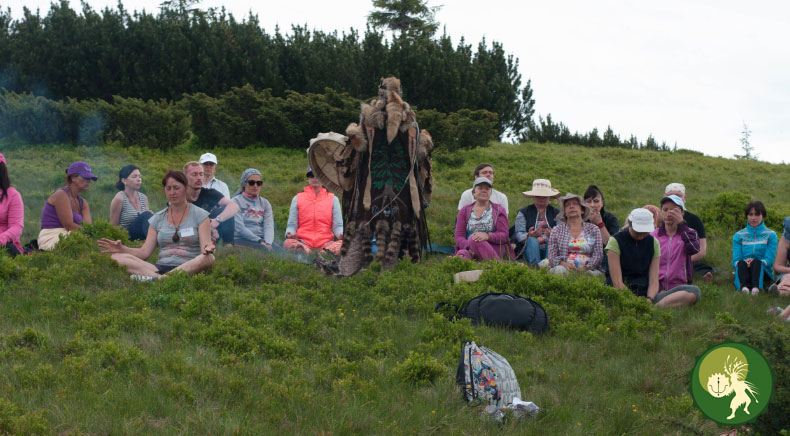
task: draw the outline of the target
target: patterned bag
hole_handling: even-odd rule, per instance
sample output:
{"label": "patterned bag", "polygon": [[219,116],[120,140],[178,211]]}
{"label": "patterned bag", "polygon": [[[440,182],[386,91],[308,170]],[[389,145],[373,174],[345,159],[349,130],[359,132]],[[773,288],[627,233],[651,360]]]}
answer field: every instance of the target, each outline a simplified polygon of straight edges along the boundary
{"label": "patterned bag", "polygon": [[456,376],[457,383],[461,386],[464,398],[468,403],[477,400],[483,403],[499,406],[505,406],[513,403],[513,398],[521,398],[521,392],[514,372],[507,360],[494,351],[482,346],[478,346],[474,341],[468,341],[463,344]]}

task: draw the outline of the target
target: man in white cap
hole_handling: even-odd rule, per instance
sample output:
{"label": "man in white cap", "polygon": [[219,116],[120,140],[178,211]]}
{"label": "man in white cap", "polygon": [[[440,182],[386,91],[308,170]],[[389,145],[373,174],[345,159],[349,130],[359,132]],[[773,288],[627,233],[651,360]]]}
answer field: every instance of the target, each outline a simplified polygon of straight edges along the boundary
{"label": "man in white cap", "polygon": [[[484,177],[488,179],[493,183],[494,179],[494,170],[492,165],[487,163],[481,163],[475,168],[473,180],[475,180],[479,177]],[[508,202],[506,195],[492,188],[492,192],[490,197],[490,201],[498,204],[504,208],[506,214],[509,213]],[[460,210],[465,206],[474,202],[475,200],[472,194],[472,189],[468,189],[462,193],[458,206],[458,210]]]}
{"label": "man in white cap", "polygon": [[200,156],[199,161],[203,169],[203,183],[202,187],[209,189],[214,189],[220,192],[225,198],[230,200],[230,196],[229,189],[226,183],[214,177],[217,165],[217,159],[215,155],[211,153],[205,153]]}
{"label": "man in white cap", "polygon": [[632,209],[627,221],[627,228],[614,234],[607,243],[605,249],[608,260],[607,283],[618,289],[628,289],[637,296],[645,297],[652,302],[658,293],[659,287],[659,270],[660,246],[657,238],[650,235],[654,228],[653,214],[648,209]]}
{"label": "man in white cap", "polygon": [[[698,235],[700,243],[700,251],[691,257],[692,264],[695,272],[703,275],[703,279],[707,281],[711,281],[713,277],[713,268],[709,265],[701,261],[706,255],[706,234],[704,225],[702,220],[696,215],[685,209],[683,218],[687,225],[696,231]],[[684,185],[680,183],[671,183],[666,186],[664,196],[675,195],[679,196],[686,204],[686,189]]]}

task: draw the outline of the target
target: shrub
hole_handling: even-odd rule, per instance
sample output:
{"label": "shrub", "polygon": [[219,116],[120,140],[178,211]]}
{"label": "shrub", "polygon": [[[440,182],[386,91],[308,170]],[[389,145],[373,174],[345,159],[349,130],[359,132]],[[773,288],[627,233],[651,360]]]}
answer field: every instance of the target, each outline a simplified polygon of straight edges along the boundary
{"label": "shrub", "polygon": [[168,149],[180,144],[187,140],[189,136],[190,120],[189,113],[183,108],[171,102],[164,100],[156,102],[152,100],[145,101],[135,98],[125,98],[114,95],[112,104],[105,104],[109,115],[109,123],[106,134],[108,140],[118,140],[125,146],[136,145],[144,147],[159,149]]}
{"label": "shrub", "polygon": [[744,208],[752,200],[749,194],[741,192],[725,192],[717,195],[714,199],[706,201],[699,210],[699,216],[705,224],[706,233],[714,234],[718,236],[729,237],[745,226]]}
{"label": "shrub", "polygon": [[434,358],[432,356],[428,356],[410,351],[407,359],[397,364],[393,372],[396,377],[407,384],[418,385],[430,384],[436,379],[445,374],[445,367]]}

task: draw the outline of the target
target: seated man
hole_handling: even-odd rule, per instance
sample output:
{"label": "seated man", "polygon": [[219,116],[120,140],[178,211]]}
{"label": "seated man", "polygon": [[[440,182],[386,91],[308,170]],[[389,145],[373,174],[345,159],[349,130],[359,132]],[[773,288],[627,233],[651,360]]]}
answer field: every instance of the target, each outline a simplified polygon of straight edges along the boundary
{"label": "seated man", "polygon": [[773,266],[776,276],[776,282],[769,287],[768,292],[774,295],[790,295],[790,266],[788,266],[788,254],[790,251],[790,217],[786,217],[783,223],[783,233],[778,243],[775,259]]}
{"label": "seated man", "polygon": [[217,166],[217,159],[215,155],[211,153],[205,153],[200,157],[199,161],[204,171],[202,187],[209,189],[214,189],[220,192],[226,199],[230,199],[229,189],[226,183],[214,177]]}
{"label": "seated man", "polygon": [[208,189],[203,187],[203,166],[198,162],[191,161],[185,164],[183,169],[188,181],[187,196],[187,200],[191,203],[207,211],[209,214],[212,238],[215,240],[221,239],[225,244],[233,244],[235,229],[234,217],[239,210],[238,204],[226,198],[218,191],[214,189]]}
{"label": "seated man", "polygon": [[[713,268],[709,265],[701,261],[706,255],[707,244],[705,228],[703,223],[698,216],[684,209],[683,219],[689,227],[695,230],[698,236],[700,244],[700,248],[699,252],[690,257],[693,265],[694,273],[702,274],[705,281],[711,281],[713,278]],[[664,196],[675,195],[679,197],[686,203],[686,195],[685,186],[680,183],[671,183],[666,186]]]}
{"label": "seated man", "polygon": [[[490,180],[493,185],[494,178],[494,170],[491,164],[485,163],[481,163],[475,168],[473,180],[476,180],[480,177],[484,177]],[[500,205],[504,208],[506,215],[509,214],[508,201],[506,195],[492,188],[492,195],[491,193],[490,201]],[[458,206],[458,210],[460,210],[465,206],[474,202],[475,200],[472,194],[472,189],[468,189],[462,193]]]}
{"label": "seated man", "polygon": [[312,169],[308,168],[306,175],[308,183],[307,187],[293,198],[291,203],[283,248],[292,251],[302,251],[307,254],[320,249],[327,250],[334,254],[339,256],[343,235],[343,223],[340,203],[337,197],[327,191],[313,173]]}

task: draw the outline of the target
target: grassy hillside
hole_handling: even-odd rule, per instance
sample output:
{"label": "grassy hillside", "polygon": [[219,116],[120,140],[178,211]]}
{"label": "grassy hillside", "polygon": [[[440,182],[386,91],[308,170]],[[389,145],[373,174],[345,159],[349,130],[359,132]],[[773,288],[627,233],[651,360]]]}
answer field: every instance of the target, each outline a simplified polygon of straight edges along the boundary
{"label": "grassy hillside", "polygon": [[[751,297],[733,293],[728,268],[729,235],[709,235],[710,260],[723,271],[713,284],[702,284],[703,300],[693,308],[663,311],[587,277],[557,278],[516,265],[488,264],[480,282],[453,285],[452,274],[479,265],[436,256],[419,265],[400,263],[394,272],[380,274],[378,264],[352,278],[337,280],[319,275],[311,266],[243,250],[219,249],[214,270],[194,277],[178,276],[153,283],[134,283],[83,235],[70,236],[57,251],[12,260],[0,256],[0,433],[85,434],[493,434],[501,431],[496,424],[478,418],[479,409],[465,405],[454,385],[454,371],[462,339],[473,339],[507,357],[516,372],[523,396],[545,409],[533,420],[505,424],[504,432],[520,434],[713,434],[718,427],[701,417],[687,392],[689,372],[699,354],[724,339],[744,340],[764,350],[781,377],[789,376],[790,328],[763,313],[769,307],[788,303],[768,296]],[[607,196],[607,208],[622,220],[631,208],[658,201],[667,182],[685,182],[692,212],[726,191],[750,193],[774,210],[783,210],[783,189],[790,181],[786,166],[710,158],[691,153],[663,153],[527,144],[498,146],[434,157],[436,187],[429,216],[433,240],[449,244],[459,194],[471,184],[473,166],[486,160],[496,166],[495,186],[510,197],[511,218],[526,201],[520,194],[536,178],[549,178],[559,190],[581,193],[589,183],[597,183]],[[166,171],[198,157],[201,151],[185,148],[166,153],[138,149],[53,147],[6,151],[12,179],[26,202],[25,241],[36,236],[42,203],[61,182],[65,167],[76,158],[88,161],[101,180],[85,194],[95,218],[106,219],[118,168],[131,162],[140,166],[153,210],[165,205],[158,178]],[[484,291],[521,292],[542,302],[552,318],[552,332],[542,337],[491,328],[474,328],[467,322],[450,323],[432,311],[438,301],[461,303]],[[273,204],[278,238],[282,238],[290,198],[303,187],[306,159],[302,151],[252,149],[219,151],[219,176],[233,189],[243,168],[258,167],[264,175],[263,193]],[[775,395],[759,429],[778,431],[790,415],[790,395],[785,384]]]}

